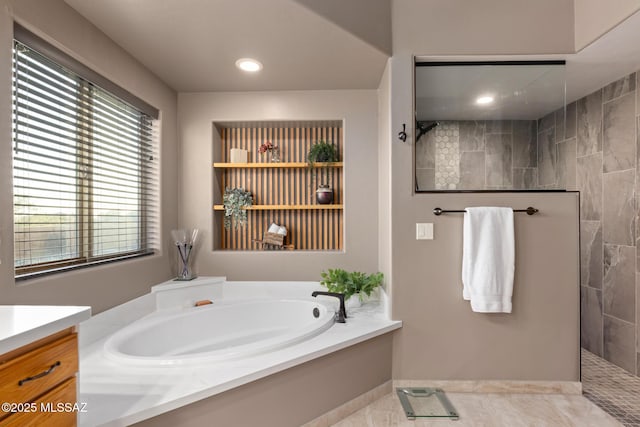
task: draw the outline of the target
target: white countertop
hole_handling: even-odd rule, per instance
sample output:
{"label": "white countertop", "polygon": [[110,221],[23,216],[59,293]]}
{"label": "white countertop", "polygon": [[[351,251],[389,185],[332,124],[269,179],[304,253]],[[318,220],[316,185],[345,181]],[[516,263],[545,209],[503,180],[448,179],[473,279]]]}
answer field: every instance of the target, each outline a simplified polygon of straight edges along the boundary
{"label": "white countertop", "polygon": [[75,325],[90,318],[91,314],[91,308],[86,306],[42,306],[20,305],[6,305],[0,307],[0,354],[3,354]]}

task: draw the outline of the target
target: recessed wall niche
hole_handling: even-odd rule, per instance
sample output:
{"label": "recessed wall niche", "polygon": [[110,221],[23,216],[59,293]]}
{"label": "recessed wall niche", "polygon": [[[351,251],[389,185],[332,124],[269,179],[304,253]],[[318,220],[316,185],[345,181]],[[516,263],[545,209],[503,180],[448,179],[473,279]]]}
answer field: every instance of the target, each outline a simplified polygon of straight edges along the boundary
{"label": "recessed wall niche", "polygon": [[[343,126],[340,120],[324,121],[294,121],[218,122],[213,124],[214,182],[214,250],[343,250],[343,200],[344,196],[343,175]],[[247,209],[247,223],[243,226],[225,228],[223,199],[225,188],[242,188],[252,194],[252,206]],[[319,141],[325,141],[335,147],[339,161],[330,163],[316,163],[310,168],[306,157],[311,146]],[[266,244],[265,234],[272,223],[286,228],[287,233],[281,246]],[[316,199],[316,189],[321,182],[327,182],[333,190],[333,202],[328,204],[319,204]],[[247,162],[231,163],[231,149],[241,149],[247,151]],[[260,146],[268,142],[278,148],[278,159],[274,159],[271,152],[260,153]]]}
{"label": "recessed wall niche", "polygon": [[566,190],[563,175],[551,166],[563,156],[554,142],[565,138],[555,133],[555,121],[563,122],[565,116],[564,61],[458,62],[418,62],[416,64],[415,100],[416,110],[415,137],[415,192],[457,191]]}

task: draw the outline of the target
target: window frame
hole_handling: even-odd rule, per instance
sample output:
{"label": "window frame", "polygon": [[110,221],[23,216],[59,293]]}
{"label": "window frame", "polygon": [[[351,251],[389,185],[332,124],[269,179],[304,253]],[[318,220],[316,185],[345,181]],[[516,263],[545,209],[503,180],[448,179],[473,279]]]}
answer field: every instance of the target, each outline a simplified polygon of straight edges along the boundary
{"label": "window frame", "polygon": [[[77,269],[153,255],[159,250],[158,244],[148,236],[159,226],[148,218],[159,215],[159,171],[152,166],[141,166],[137,174],[140,181],[138,188],[139,204],[137,208],[138,222],[137,250],[94,256],[93,226],[96,220],[92,218],[93,200],[95,189],[92,185],[92,172],[84,177],[77,170],[73,186],[76,196],[75,212],[73,217],[76,223],[74,231],[82,235],[76,236],[75,251],[76,257],[36,263],[20,266],[14,261],[14,275],[16,281]],[[18,24],[14,23],[14,41],[22,44],[41,55],[58,66],[67,70],[73,74],[76,81],[88,94],[92,106],[96,100],[96,90],[101,91],[141,113],[139,118],[138,129],[148,125],[151,130],[159,117],[159,110],[92,70]],[[96,146],[96,135],[93,130],[96,109],[90,108],[88,121],[80,126],[73,126],[75,146],[75,166],[80,166],[78,151],[84,156],[89,153],[87,157],[88,167],[92,170],[97,157],[93,151]],[[141,136],[133,151],[138,150],[140,159],[144,158],[146,149],[155,152],[149,160],[158,161],[153,158],[159,148],[159,139],[152,136],[147,140]],[[85,124],[89,123],[90,142],[85,145],[79,135],[86,131]],[[76,112],[86,114],[86,108],[79,101],[74,105]],[[15,154],[12,166],[12,182],[15,178]],[[13,222],[16,223],[15,199],[13,203]],[[17,132],[11,140],[14,147],[18,140]],[[12,85],[12,92],[16,94],[17,80]],[[18,118],[17,111],[13,105],[11,114]],[[145,180],[150,176],[156,179],[152,183]],[[16,234],[15,229],[13,233],[15,252]],[[142,123],[147,117],[152,123]],[[150,195],[154,196],[150,203],[147,199]],[[150,214],[153,204],[156,210]],[[15,190],[15,181],[11,185]]]}

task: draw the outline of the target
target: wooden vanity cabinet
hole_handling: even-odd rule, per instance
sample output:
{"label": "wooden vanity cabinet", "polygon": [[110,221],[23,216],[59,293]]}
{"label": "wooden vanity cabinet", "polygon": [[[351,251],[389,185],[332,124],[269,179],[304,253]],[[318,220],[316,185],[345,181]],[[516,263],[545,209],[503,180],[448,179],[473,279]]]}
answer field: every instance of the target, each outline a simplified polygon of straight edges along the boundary
{"label": "wooden vanity cabinet", "polygon": [[55,334],[0,356],[0,403],[13,405],[14,412],[0,411],[0,427],[17,426],[43,425],[57,427],[75,426],[77,422],[76,375],[78,371],[78,344],[77,335],[71,328]]}

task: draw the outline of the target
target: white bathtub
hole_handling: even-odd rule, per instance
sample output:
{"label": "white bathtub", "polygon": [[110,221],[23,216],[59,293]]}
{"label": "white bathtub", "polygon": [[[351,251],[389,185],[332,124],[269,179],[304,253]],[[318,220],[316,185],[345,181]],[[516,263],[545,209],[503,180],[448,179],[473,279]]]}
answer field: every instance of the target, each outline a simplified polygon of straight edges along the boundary
{"label": "white bathtub", "polygon": [[296,344],[319,334],[334,324],[334,311],[314,300],[294,299],[266,299],[258,300],[220,301],[213,304],[177,311],[160,311],[136,321],[113,334],[104,344],[105,356],[114,361],[151,366],[182,365],[193,363],[223,361],[260,354]]}
{"label": "white bathtub", "polygon": [[[220,277],[200,277],[189,282],[170,281],[154,286],[149,293],[98,314],[79,325],[80,372],[78,401],[85,402],[91,410],[79,413],[78,422],[81,427],[120,427],[137,423],[194,402],[229,391],[345,349],[400,328],[402,322],[389,320],[385,294],[381,303],[370,302],[349,312],[346,324],[333,324],[333,313],[338,307],[338,299],[320,296],[312,299],[311,292],[323,289],[318,282],[232,282]],[[193,307],[195,301],[213,299],[213,306]],[[312,314],[313,308],[318,308],[320,315],[317,321]]]}

